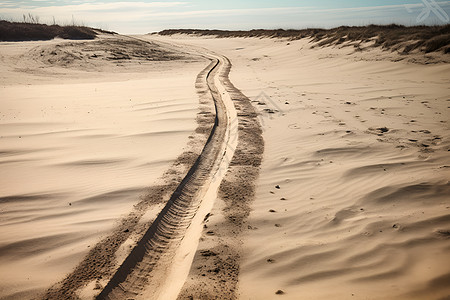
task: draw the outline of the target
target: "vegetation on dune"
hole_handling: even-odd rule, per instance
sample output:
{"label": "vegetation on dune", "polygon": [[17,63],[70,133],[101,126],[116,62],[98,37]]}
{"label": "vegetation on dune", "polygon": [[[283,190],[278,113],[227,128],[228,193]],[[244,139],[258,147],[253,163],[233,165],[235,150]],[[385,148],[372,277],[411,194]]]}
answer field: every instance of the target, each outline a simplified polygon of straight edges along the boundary
{"label": "vegetation on dune", "polygon": [[0,20],[0,41],[20,41],[43,40],[49,40],[57,37],[65,39],[71,39],[84,40],[93,39],[97,36],[97,32],[101,32],[103,30],[95,30],[89,27],[72,25],[68,26],[52,25],[40,24],[36,22],[12,22]]}
{"label": "vegetation on dune", "polygon": [[357,47],[362,43],[369,42],[373,42],[373,46],[382,48],[388,50],[401,50],[405,54],[417,49],[422,52],[429,53],[429,52],[442,51],[445,53],[450,53],[450,25],[436,26],[413,26],[409,27],[400,25],[393,24],[391,25],[374,25],[353,27],[347,26],[343,26],[331,29],[312,28],[300,30],[285,30],[281,29],[273,30],[256,29],[248,31],[201,30],[195,29],[177,29],[163,30],[157,34],[163,35],[184,34],[207,36],[213,36],[225,38],[230,37],[256,37],[279,38],[287,38],[293,40],[305,38],[310,38],[320,46],[340,45],[346,43],[353,45]]}

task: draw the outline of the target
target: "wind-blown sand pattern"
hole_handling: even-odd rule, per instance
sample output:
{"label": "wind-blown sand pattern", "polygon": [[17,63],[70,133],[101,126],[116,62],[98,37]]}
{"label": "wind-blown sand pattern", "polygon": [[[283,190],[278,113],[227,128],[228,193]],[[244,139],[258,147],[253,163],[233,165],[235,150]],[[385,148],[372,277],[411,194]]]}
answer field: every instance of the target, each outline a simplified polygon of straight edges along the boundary
{"label": "wind-blown sand pattern", "polygon": [[312,48],[309,40],[189,37],[184,35],[131,37],[104,35],[94,41],[4,43],[0,45],[2,66],[0,163],[6,176],[1,178],[0,298],[11,299],[241,299],[444,299],[450,295],[450,222],[449,99],[450,68],[443,54],[410,53],[406,56],[376,48],[358,49],[344,45]]}
{"label": "wind-blown sand pattern", "polygon": [[[22,53],[10,53],[18,50],[13,42],[2,45],[2,54],[8,62],[21,55],[20,65],[28,65],[29,73],[42,73],[40,77],[24,74],[39,82],[26,86],[14,70],[6,74],[7,82],[2,88],[1,149],[2,178],[0,183],[1,199],[1,296],[20,299],[27,298],[57,281],[77,265],[102,237],[107,236],[121,217],[128,214],[137,202],[153,191],[148,186],[163,183],[158,180],[185,148],[196,127],[195,120],[198,110],[198,99],[193,82],[205,61],[187,61],[186,68],[179,68],[185,61],[158,66],[154,63],[147,67],[147,74],[143,74],[145,59],[124,66],[130,73],[124,74],[120,66],[99,61],[103,72],[82,73],[87,79],[80,78],[80,68],[87,66],[82,63],[78,67],[60,68],[45,63],[46,54],[42,66],[27,56],[37,51],[36,47],[55,48],[55,40],[47,43],[22,43]],[[124,235],[131,235],[131,223],[120,224]],[[156,207],[154,212],[150,211],[141,222],[152,220],[160,208]],[[188,154],[179,158],[177,164],[192,162]],[[51,71],[61,73],[59,79],[47,74]],[[202,139],[190,139],[202,144]],[[106,260],[101,258],[99,264],[105,264]]]}
{"label": "wind-blown sand pattern", "polygon": [[265,143],[264,159],[246,235],[239,279],[239,299],[443,299],[449,295],[450,261],[449,230],[450,226],[449,119],[449,81],[450,67],[446,64],[427,65],[398,62],[394,54],[375,50],[361,53],[347,48],[327,48],[310,50],[308,42],[261,39],[208,39],[176,37],[184,42],[204,46],[223,53],[235,64],[230,78],[259,108]]}

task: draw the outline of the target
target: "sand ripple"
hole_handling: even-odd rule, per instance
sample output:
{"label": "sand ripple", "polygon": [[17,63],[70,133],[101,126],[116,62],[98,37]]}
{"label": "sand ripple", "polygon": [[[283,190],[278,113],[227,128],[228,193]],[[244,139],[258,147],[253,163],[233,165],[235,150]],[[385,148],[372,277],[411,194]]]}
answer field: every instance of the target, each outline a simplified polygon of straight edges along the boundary
{"label": "sand ripple", "polygon": [[164,79],[153,77],[118,82],[107,78],[102,82],[92,83],[31,85],[27,86],[13,85],[2,87],[2,113],[0,119],[0,163],[2,167],[0,187],[0,298],[27,299],[61,279],[74,268],[95,243],[115,226],[118,218],[128,213],[146,192],[146,187],[152,185],[173,162],[188,142],[188,137],[195,129],[198,100],[193,83],[199,68],[193,67],[173,75],[173,82],[169,83]]}

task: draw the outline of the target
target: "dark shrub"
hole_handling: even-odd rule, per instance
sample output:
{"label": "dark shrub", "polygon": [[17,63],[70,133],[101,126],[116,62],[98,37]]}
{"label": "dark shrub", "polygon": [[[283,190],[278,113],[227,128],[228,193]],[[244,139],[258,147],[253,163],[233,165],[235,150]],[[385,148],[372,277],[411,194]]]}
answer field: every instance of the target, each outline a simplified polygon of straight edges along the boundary
{"label": "dark shrub", "polygon": [[438,26],[414,26],[410,27],[394,24],[389,25],[372,25],[360,27],[356,26],[343,26],[332,29],[311,28],[299,30],[285,30],[281,29],[273,30],[262,30],[262,29],[247,31],[198,30],[186,29],[175,30],[177,29],[165,30],[158,33],[161,35],[184,34],[208,35],[220,37],[281,37],[288,38],[292,40],[306,38],[310,38],[312,42],[318,42],[318,46],[324,46],[341,44],[347,41],[357,42],[367,42],[373,39],[375,40],[374,46],[393,51],[401,51],[402,47],[410,42],[414,42],[404,48],[403,53],[408,53],[415,49],[419,49],[425,52],[442,51],[449,54],[450,42],[450,25]]}
{"label": "dark shrub", "polygon": [[425,52],[428,53],[436,51],[448,45],[450,45],[450,34],[444,34],[442,35],[436,36],[431,38],[424,43],[425,48]]}
{"label": "dark shrub", "polygon": [[66,39],[94,39],[97,34],[93,29],[87,27],[77,26],[67,26],[51,25],[28,23],[20,23],[16,22],[0,21],[0,41],[18,41],[41,40],[49,40],[58,37]]}

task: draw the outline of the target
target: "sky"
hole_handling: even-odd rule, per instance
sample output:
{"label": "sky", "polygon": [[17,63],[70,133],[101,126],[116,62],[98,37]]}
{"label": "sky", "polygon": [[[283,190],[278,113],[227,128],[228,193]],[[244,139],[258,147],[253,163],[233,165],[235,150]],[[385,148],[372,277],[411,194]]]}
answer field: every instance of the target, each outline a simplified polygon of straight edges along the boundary
{"label": "sky", "polygon": [[52,24],[54,19],[59,25],[75,23],[118,32],[124,34],[138,34],[159,31],[165,29],[184,28],[238,30],[261,29],[300,29],[310,27],[330,28],[345,25],[389,24],[394,23],[406,25],[422,25],[449,24],[450,1],[426,0],[282,0],[275,1],[263,0],[176,0],[172,1],[166,0],[64,0],[0,0],[0,19],[15,21],[23,20],[23,14],[31,14],[38,17],[40,22]]}

